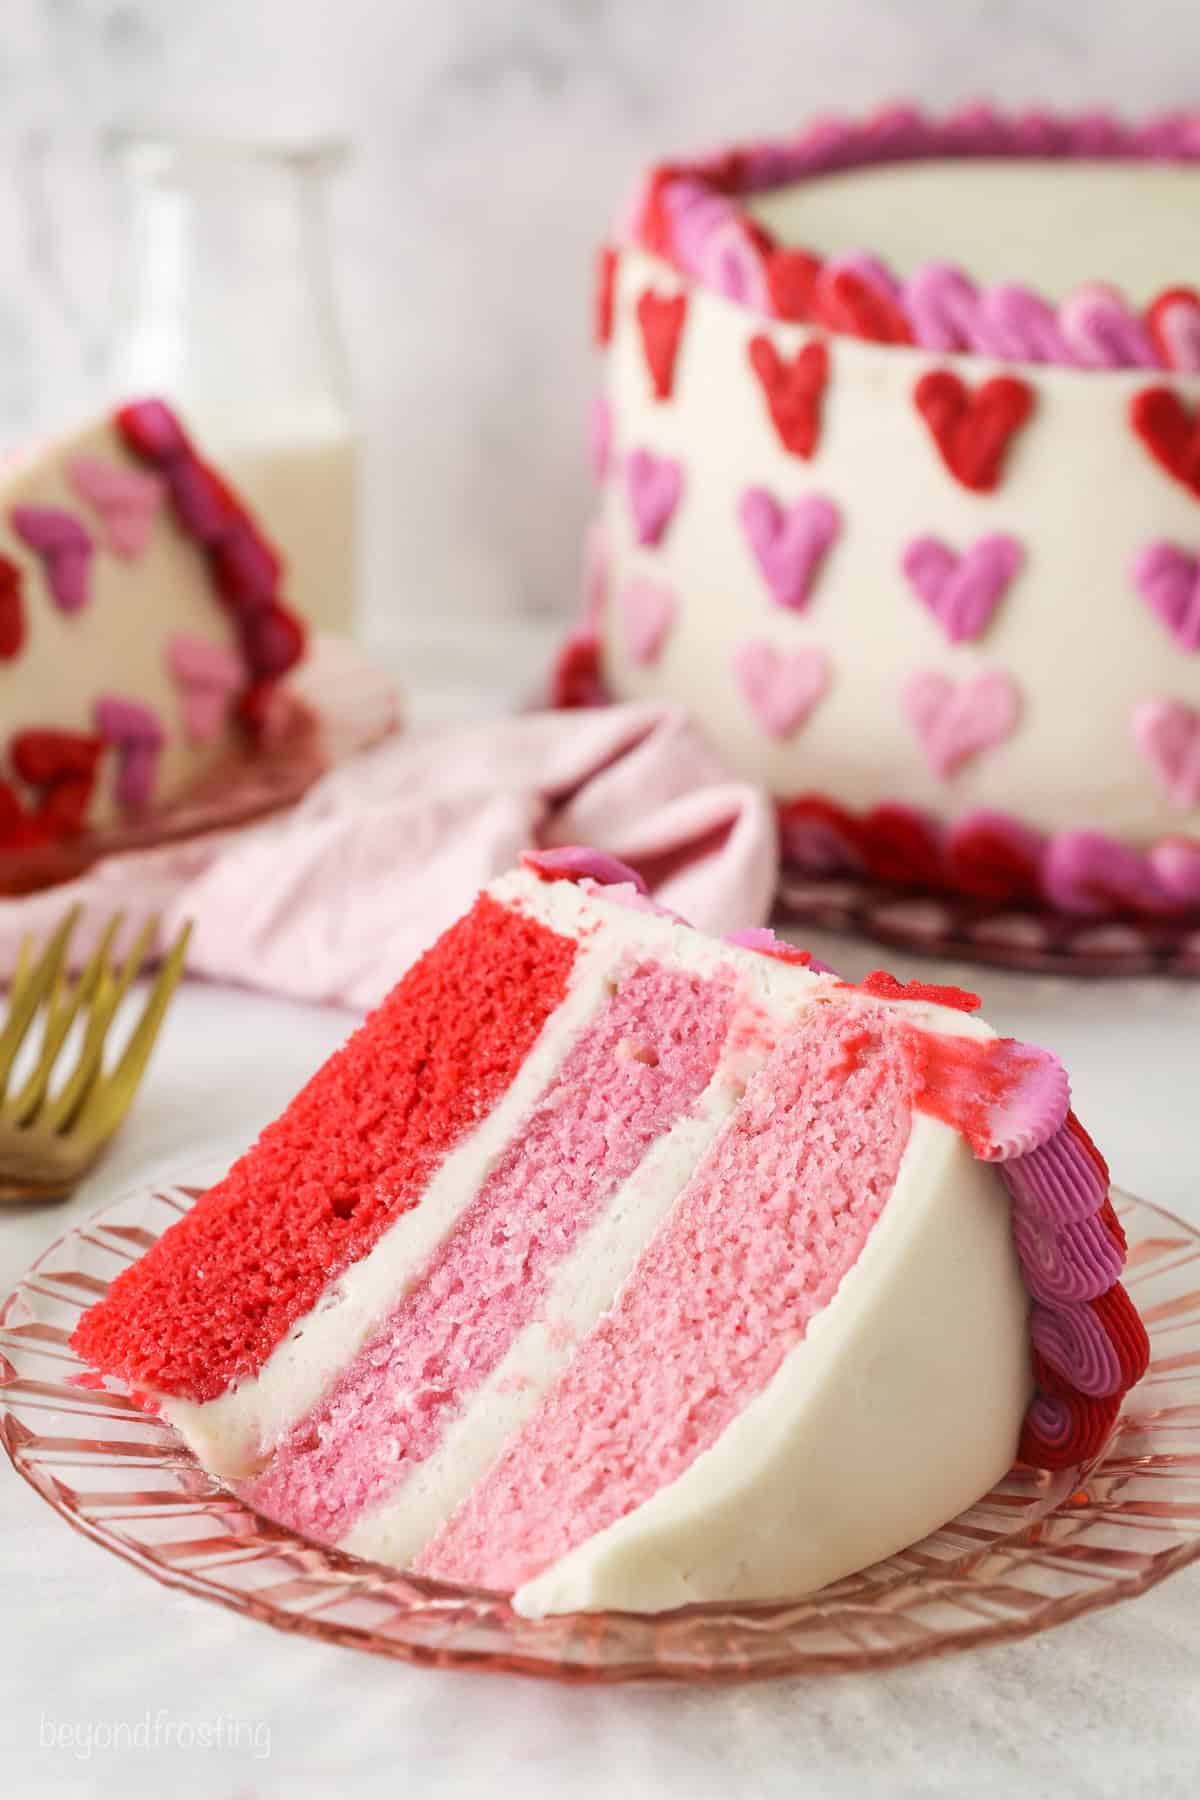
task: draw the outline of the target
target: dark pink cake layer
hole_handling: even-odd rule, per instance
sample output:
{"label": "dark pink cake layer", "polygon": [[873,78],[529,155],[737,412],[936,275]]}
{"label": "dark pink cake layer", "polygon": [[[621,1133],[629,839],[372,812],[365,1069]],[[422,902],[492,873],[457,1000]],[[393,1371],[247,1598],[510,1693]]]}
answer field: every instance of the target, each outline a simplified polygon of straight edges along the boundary
{"label": "dark pink cake layer", "polygon": [[376,1012],[324,1066],[224,1179],[116,1281],[106,1298],[84,1316],[71,1339],[75,1351],[95,1367],[145,1387],[197,1401],[215,1399],[233,1380],[256,1372],[295,1321],[309,1311],[328,1284],[369,1250],[392,1220],[416,1201],[445,1155],[482,1120],[507,1090],[546,1021],[564,998],[576,948],[574,942],[484,896],[409,971]]}
{"label": "dark pink cake layer", "polygon": [[256,1507],[312,1536],[342,1539],[363,1511],[397,1490],[414,1467],[435,1451],[450,1420],[496,1367],[521,1331],[540,1314],[550,1277],[661,1135],[693,1106],[713,1076],[729,1028],[734,983],[645,964],[628,974],[598,1017],[585,1029],[471,1204],[386,1323],[375,1332],[319,1406],[291,1430],[249,1495]]}
{"label": "dark pink cake layer", "polygon": [[749,1086],[744,1103],[706,1155],[668,1218],[651,1241],[611,1310],[597,1325],[536,1413],[416,1561],[425,1574],[505,1590],[516,1588],[682,1474],[764,1387],[851,1270],[894,1185],[911,1126],[911,1035],[882,1012],[834,1002],[814,1007]]}

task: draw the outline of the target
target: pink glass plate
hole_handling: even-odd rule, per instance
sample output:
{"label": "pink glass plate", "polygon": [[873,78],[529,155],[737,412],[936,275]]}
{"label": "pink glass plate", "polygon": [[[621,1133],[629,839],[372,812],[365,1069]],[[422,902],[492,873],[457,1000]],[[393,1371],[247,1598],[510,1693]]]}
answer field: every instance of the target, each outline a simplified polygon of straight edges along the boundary
{"label": "pink glass plate", "polygon": [[318,637],[304,665],[280,692],[264,744],[231,754],[170,805],[142,821],[111,826],[56,843],[18,851],[0,850],[0,895],[21,895],[71,880],[105,856],[154,848],[199,834],[241,826],[297,802],[321,774],[399,728],[398,704],[394,686],[345,639]]}
{"label": "pink glass plate", "polygon": [[664,1615],[600,1614],[531,1621],[516,1616],[501,1597],[408,1576],[313,1544],[259,1517],[201,1468],[168,1425],[144,1413],[118,1384],[101,1385],[74,1356],[67,1341],[78,1318],[202,1191],[179,1187],[133,1193],[67,1235],[43,1254],[0,1311],[0,1436],[17,1470],[71,1525],[156,1578],[281,1628],[416,1662],[515,1671],[576,1680],[743,1677],[882,1667],[985,1642],[1016,1638],[1139,1594],[1200,1555],[1200,1231],[1147,1203],[1117,1194],[1117,1208],[1129,1238],[1128,1284],[1151,1333],[1152,1363],[1096,1464],[1053,1477],[1015,1470],[979,1504],[917,1546],[803,1600],[751,1607],[712,1605]]}
{"label": "pink glass plate", "polygon": [[1200,978],[1200,920],[1129,918],[1102,920],[1075,918],[1034,908],[1004,908],[953,894],[916,894],[854,876],[815,876],[784,870],[777,904],[782,920],[854,933],[897,949],[1036,972],[1115,976],[1151,973]]}

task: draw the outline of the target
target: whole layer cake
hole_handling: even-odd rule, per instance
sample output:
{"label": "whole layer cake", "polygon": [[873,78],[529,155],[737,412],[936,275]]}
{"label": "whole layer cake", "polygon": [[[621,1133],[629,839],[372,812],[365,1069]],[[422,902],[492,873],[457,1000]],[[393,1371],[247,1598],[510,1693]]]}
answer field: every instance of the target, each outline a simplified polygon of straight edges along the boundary
{"label": "whole layer cake", "polygon": [[1147,1359],[1146,1333],[1120,1282],[1125,1250],[1101,1157],[1069,1109],[1067,1078],[1052,1055],[995,1034],[973,1016],[975,996],[874,976],[852,987],[762,930],[720,942],[659,911],[630,872],[591,851],[543,852],[486,890],[230,1172],[124,1274],[79,1324],[74,1347],[164,1412],[200,1457],[264,1513],[313,1538],[430,1576],[510,1593],[528,1615],[610,1607],[653,1612],[696,1601],[797,1595],[900,1549],[972,1504],[1020,1458],[1053,1469],[1096,1456]]}
{"label": "whole layer cake", "polygon": [[201,455],[166,404],[152,398],[132,403],[77,433],[8,457],[0,473],[0,854],[24,851],[92,828],[146,819],[189,790],[262,725],[271,689],[302,655],[305,632],[283,600],[283,565],[229,485]]}
{"label": "whole layer cake", "polygon": [[593,451],[604,500],[589,552],[588,615],[558,665],[558,700],[663,696],[694,712],[734,767],[778,796],[792,864],[1078,913],[1200,914],[1200,239],[1200,115],[1174,115],[1132,128],[1106,116],[1000,115],[980,107],[941,121],[899,108],[856,126],[826,120],[797,137],[654,168],[601,261],[596,333],[605,350],[604,386],[593,419]]}

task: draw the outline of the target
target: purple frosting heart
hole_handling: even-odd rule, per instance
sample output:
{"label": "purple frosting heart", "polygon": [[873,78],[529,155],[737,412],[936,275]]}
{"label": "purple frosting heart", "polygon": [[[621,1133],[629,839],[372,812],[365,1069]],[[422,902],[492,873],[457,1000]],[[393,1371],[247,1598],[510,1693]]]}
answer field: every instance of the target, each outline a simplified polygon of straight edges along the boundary
{"label": "purple frosting heart", "polygon": [[73,615],[88,604],[90,569],[94,546],[90,533],[77,517],[64,509],[17,505],[10,514],[13,527],[22,540],[39,555],[53,601],[62,612]]}
{"label": "purple frosting heart", "polygon": [[1200,558],[1169,542],[1158,540],[1146,546],[1137,557],[1132,571],[1135,585],[1151,609],[1185,651],[1200,650]]}
{"label": "purple frosting heart", "polygon": [[745,536],[774,601],[781,606],[798,612],[807,606],[817,569],[840,532],[840,516],[835,504],[821,495],[805,495],[783,508],[766,489],[751,487],[743,491],[738,504],[738,516]]}
{"label": "purple frosting heart", "polygon": [[682,496],[684,481],[682,465],[677,460],[640,448],[630,452],[625,461],[626,486],[638,544],[646,546],[658,545],[664,535]]}
{"label": "purple frosting heart", "polygon": [[934,536],[921,536],[911,541],[902,556],[902,570],[913,589],[938,622],[951,644],[972,641],[984,633],[1007,589],[1023,563],[1023,550],[1015,537],[989,533],[960,555]]}
{"label": "purple frosting heart", "polygon": [[136,814],[145,811],[152,801],[158,757],[166,741],[166,732],[157,713],[139,702],[115,695],[104,695],[95,702],[94,716],[98,733],[116,747],[117,759],[116,796],[124,811]]}

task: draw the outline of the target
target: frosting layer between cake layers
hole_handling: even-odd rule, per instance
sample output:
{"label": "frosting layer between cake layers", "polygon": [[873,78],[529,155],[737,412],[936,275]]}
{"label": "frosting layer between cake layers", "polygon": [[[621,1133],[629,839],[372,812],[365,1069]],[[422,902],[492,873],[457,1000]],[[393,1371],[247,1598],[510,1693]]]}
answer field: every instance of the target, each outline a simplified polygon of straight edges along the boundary
{"label": "frosting layer between cake layers", "polygon": [[[1074,1460],[1101,1447],[1145,1342],[1116,1282],[1102,1162],[1069,1117],[1066,1080],[1052,1058],[999,1038],[962,1009],[974,997],[876,979],[852,989],[761,933],[747,946],[716,942],[665,916],[603,860],[570,851],[494,884],[231,1173],[83,1320],[76,1342],[93,1362],[146,1388],[201,1456],[273,1518],[354,1552],[457,1581],[514,1591],[517,1608],[533,1613],[615,1605],[653,1611],[700,1599],[798,1593],[900,1548],[972,1502],[1004,1474],[1018,1446],[1034,1460]],[[1033,1314],[1021,1260],[1038,1265]]]}
{"label": "frosting layer between cake layers", "polygon": [[[1179,218],[1200,186],[1200,129],[1194,119],[1100,133],[1095,121],[926,120],[903,111],[874,124],[666,167],[647,179],[617,246],[603,254],[596,327],[606,352],[603,393],[593,417],[593,455],[603,487],[602,520],[589,548],[588,615],[558,664],[556,698],[577,705],[604,697],[666,697],[693,711],[737,771],[764,782],[782,803],[788,859],[803,868],[863,870],[886,879],[1087,914],[1200,912],[1200,299]],[[1158,297],[1122,298],[1103,264],[1055,306],[1011,281],[984,288],[953,266],[952,220],[999,181],[1072,240],[1071,199],[1091,179],[1101,194],[1119,178],[1123,195],[1144,190],[1136,252]],[[889,213],[891,246],[908,251],[901,274],[866,247],[784,239],[782,230],[831,229],[841,191],[855,219]],[[1128,232],[1115,220],[1108,254],[1128,261]],[[999,219],[994,237],[1017,246],[1022,234]]]}

